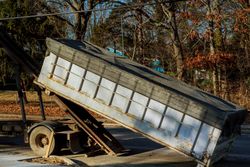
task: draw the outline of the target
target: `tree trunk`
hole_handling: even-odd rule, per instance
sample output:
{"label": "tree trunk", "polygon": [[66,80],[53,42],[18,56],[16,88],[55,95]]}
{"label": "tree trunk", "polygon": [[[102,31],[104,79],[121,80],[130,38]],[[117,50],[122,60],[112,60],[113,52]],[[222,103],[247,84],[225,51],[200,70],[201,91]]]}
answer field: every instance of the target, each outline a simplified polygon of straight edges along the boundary
{"label": "tree trunk", "polygon": [[[137,18],[136,16],[138,23],[137,30],[137,34],[138,50],[138,55],[140,59],[140,61],[141,59],[143,63],[144,61],[144,41],[143,26],[143,18],[141,13],[139,12],[137,12]],[[142,3],[142,0],[139,0],[138,3]]]}
{"label": "tree trunk", "polygon": [[[86,33],[89,20],[91,16],[92,12],[93,11],[89,11],[87,12],[81,13],[77,13],[73,16],[75,16],[76,23],[74,27],[75,29],[75,38],[78,40],[84,40],[85,38]],[[79,11],[81,10],[90,10],[94,8],[94,2],[93,0],[89,0],[87,4],[86,5],[84,0],[79,0],[81,1],[73,1],[71,5],[75,7],[75,8],[71,10],[75,10],[75,9]],[[85,8],[86,6],[86,9]]]}
{"label": "tree trunk", "polygon": [[183,58],[184,56],[180,39],[179,35],[177,22],[176,19],[176,6],[174,2],[171,7],[169,12],[170,12],[169,16],[171,17],[170,20],[171,18],[172,31],[171,35],[173,43],[173,45],[174,55],[173,55],[176,60],[176,64],[177,78],[181,80],[182,79],[183,79],[184,68],[183,67]]}
{"label": "tree trunk", "polygon": [[183,57],[181,51],[181,49],[176,41],[175,43],[174,41],[173,46],[174,52],[174,56],[176,60],[176,66],[177,70],[176,68],[177,74],[177,78],[181,80],[183,77]]}
{"label": "tree trunk", "polygon": [[[218,1],[216,0],[209,0],[207,1],[207,5],[208,11],[207,9],[208,22],[209,28],[208,26],[209,36],[209,41],[210,51],[210,55],[214,55],[215,53],[214,30],[214,16],[216,12],[216,6],[218,3]],[[219,89],[218,80],[218,69],[217,65],[215,65],[212,70],[212,75],[213,87],[213,91],[214,95],[218,95],[218,87]]]}

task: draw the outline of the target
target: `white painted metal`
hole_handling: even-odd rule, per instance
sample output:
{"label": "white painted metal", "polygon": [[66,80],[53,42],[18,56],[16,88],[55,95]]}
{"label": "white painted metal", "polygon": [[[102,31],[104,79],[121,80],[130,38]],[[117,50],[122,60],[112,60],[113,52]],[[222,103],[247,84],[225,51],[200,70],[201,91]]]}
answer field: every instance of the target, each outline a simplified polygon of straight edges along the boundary
{"label": "white painted metal", "polygon": [[139,120],[141,120],[143,116],[148,99],[149,98],[145,96],[135,92],[133,97],[132,100],[131,104],[129,108],[128,113],[134,116]]}
{"label": "white painted metal", "polygon": [[52,52],[47,58],[45,58],[43,66],[37,82],[54,92],[79,104],[91,110],[110,118],[151,138],[161,143],[172,147],[182,152],[193,156],[201,161],[202,161],[205,154],[209,157],[212,155],[220,135],[221,131],[190,116],[151,98],[143,95],[133,90],[125,87],[127,85],[119,85],[119,81],[116,83],[92,72],[87,69],[84,69],[59,57],[57,58]]}
{"label": "white painted metal", "polygon": [[163,104],[152,99],[151,99],[149,103],[149,105],[146,111],[146,113],[144,119],[146,121],[150,123],[151,123],[152,127],[157,128],[160,126],[161,120],[163,115],[166,108],[166,105]]}
{"label": "white painted metal", "polygon": [[202,126],[202,128],[197,140],[197,142],[194,148],[194,155],[195,153],[197,157],[201,158],[201,157],[206,150],[208,146],[210,139],[211,135],[212,137],[213,130],[214,128],[213,127],[208,125],[204,123]]}
{"label": "white painted metal", "polygon": [[99,89],[97,94],[96,99],[100,99],[102,101],[107,105],[109,104],[113,94],[114,88],[115,90],[115,85],[116,85],[115,83],[104,78],[102,78]]}
{"label": "white painted metal", "polygon": [[198,132],[199,126],[200,128],[201,123],[200,121],[191,117],[187,115],[185,115],[182,125],[178,134],[178,138],[180,139],[182,144],[184,145],[185,143],[185,147],[183,149],[188,152],[189,152],[193,151],[191,150],[196,137]]}
{"label": "white painted metal", "polygon": [[81,68],[78,66],[73,64],[71,68],[71,70],[69,74],[69,77],[67,81],[66,85],[72,88],[72,89],[79,90],[80,88],[80,84],[81,86],[82,79],[85,73],[85,69]]}
{"label": "white painted metal", "polygon": [[133,91],[120,85],[118,85],[116,91],[116,95],[115,93],[114,98],[112,102],[111,106],[116,107],[118,111],[126,112],[126,110],[128,106],[130,100],[129,100],[131,96]]}
{"label": "white painted metal", "polygon": [[180,127],[181,120],[183,116],[183,113],[180,112],[170,107],[168,107],[161,126],[160,128],[165,130],[169,132],[171,136],[175,136],[177,132],[179,125]]}
{"label": "white painted metal", "polygon": [[53,79],[58,81],[60,82],[64,82],[66,79],[68,71],[70,66],[70,62],[63,59],[59,57],[57,61],[57,65],[55,67],[53,78]]}
{"label": "white painted metal", "polygon": [[90,97],[92,97],[93,98],[96,92],[98,83],[99,83],[100,78],[101,77],[89,71],[87,71],[85,79],[83,85],[81,89],[81,92],[83,92]]}

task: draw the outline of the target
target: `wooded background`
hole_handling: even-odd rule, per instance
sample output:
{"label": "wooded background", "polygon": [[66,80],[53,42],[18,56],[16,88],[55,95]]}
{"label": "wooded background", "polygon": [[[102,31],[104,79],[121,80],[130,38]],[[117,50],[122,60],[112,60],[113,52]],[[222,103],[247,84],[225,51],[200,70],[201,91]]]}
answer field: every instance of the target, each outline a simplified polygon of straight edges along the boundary
{"label": "wooded background", "polygon": [[[250,0],[244,0],[128,0],[28,0],[9,0],[5,1],[0,1],[0,20],[3,18],[18,17],[20,19],[9,19],[0,21],[1,26],[5,27],[11,35],[26,52],[41,64],[45,54],[45,41],[46,37],[57,38],[69,38],[89,41],[102,47],[110,47],[122,51],[131,59],[145,65],[149,66],[154,58],[159,58],[167,74],[177,78],[223,98],[229,100],[246,107],[250,110],[250,12]],[[4,52],[0,49],[0,81],[4,86],[13,78],[14,72],[10,62]],[[53,13],[74,12],[77,11],[85,11],[72,14],[63,14],[43,17],[43,14]],[[28,89],[31,85],[27,76],[22,74]],[[39,16],[25,19],[21,17],[31,15],[39,15]]]}

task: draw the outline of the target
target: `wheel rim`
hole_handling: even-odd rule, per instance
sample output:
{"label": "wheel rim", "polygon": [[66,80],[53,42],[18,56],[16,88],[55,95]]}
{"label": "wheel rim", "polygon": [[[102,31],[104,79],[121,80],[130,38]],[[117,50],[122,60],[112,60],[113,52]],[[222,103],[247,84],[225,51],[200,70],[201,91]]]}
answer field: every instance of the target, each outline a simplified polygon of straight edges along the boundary
{"label": "wheel rim", "polygon": [[46,147],[49,143],[49,140],[47,135],[43,134],[38,134],[36,137],[35,142],[36,146],[43,148],[45,148],[45,145]]}
{"label": "wheel rim", "polygon": [[[52,133],[51,130],[44,126],[39,126],[35,128],[31,131],[29,138],[29,143],[31,148],[34,152],[36,154],[40,156],[44,156],[46,153],[46,151],[50,141],[49,141],[51,133]],[[55,139],[53,136],[51,147],[49,152],[49,156],[58,150],[55,143]]]}

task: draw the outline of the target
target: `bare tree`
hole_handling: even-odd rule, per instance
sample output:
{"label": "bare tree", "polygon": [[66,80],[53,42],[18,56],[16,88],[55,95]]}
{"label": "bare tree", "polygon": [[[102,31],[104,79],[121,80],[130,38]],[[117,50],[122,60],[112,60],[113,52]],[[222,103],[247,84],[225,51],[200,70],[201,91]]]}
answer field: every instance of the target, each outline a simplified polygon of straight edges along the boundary
{"label": "bare tree", "polygon": [[60,17],[61,20],[66,22],[68,26],[72,29],[74,33],[75,39],[84,40],[85,36],[91,16],[93,12],[92,11],[97,5],[103,3],[108,2],[108,0],[48,0],[47,3],[58,7],[62,10],[74,12],[79,11],[84,11],[82,12],[78,12],[68,16],[58,16],[56,17]]}

